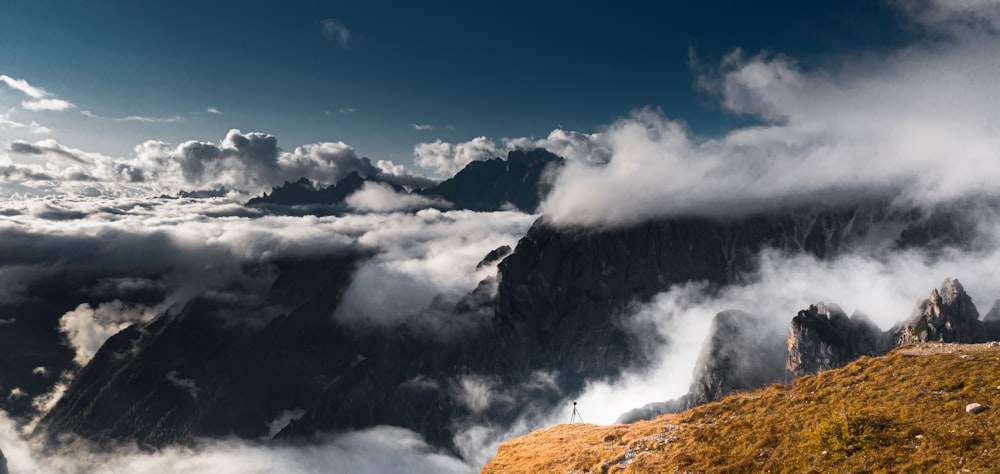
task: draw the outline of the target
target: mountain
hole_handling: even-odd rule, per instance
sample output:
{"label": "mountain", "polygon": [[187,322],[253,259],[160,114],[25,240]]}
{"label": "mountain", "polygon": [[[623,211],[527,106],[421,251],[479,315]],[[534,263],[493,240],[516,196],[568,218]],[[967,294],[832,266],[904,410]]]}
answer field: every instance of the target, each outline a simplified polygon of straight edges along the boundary
{"label": "mountain", "polygon": [[754,271],[758,253],[765,249],[829,258],[876,241],[891,249],[918,247],[932,249],[947,245],[968,245],[972,223],[946,208],[930,214],[875,205],[833,207],[806,207],[725,220],[697,217],[677,217],[612,228],[580,228],[556,226],[543,216],[534,224],[512,253],[499,264],[495,325],[500,357],[486,364],[523,374],[543,368],[561,374],[564,391],[571,393],[582,388],[586,381],[616,376],[626,369],[647,366],[651,347],[661,344],[654,329],[641,327],[631,317],[634,308],[674,285],[694,281],[707,282],[707,291],[742,282]]}
{"label": "mountain", "polygon": [[510,206],[528,213],[534,213],[550,188],[546,173],[562,165],[563,159],[543,149],[536,149],[528,151],[515,150],[509,152],[506,160],[498,158],[482,161],[473,161],[451,178],[434,187],[420,191],[421,194],[442,198],[454,204],[456,208],[477,211],[494,211]]}
{"label": "mountain", "polygon": [[283,185],[273,188],[270,194],[266,193],[262,196],[253,198],[246,203],[250,206],[265,205],[279,205],[286,206],[312,204],[335,205],[344,205],[347,197],[361,189],[367,183],[379,183],[389,185],[397,192],[406,192],[402,187],[374,176],[368,177],[362,177],[357,171],[353,171],[337,182],[325,188],[318,188],[308,179],[302,178],[293,183],[286,181]]}
{"label": "mountain", "polygon": [[[1000,391],[996,390],[995,374],[1000,366],[1000,347],[996,344],[921,344],[895,350],[885,357],[860,359],[844,367],[799,379],[791,386],[778,385],[756,391],[733,394],[721,400],[680,413],[628,425],[599,426],[583,424],[557,425],[501,444],[495,458],[484,468],[483,473],[588,472],[992,472],[1000,461],[994,428],[1000,421]],[[987,407],[978,413],[973,404]]]}
{"label": "mountain", "polygon": [[[541,200],[548,192],[547,172],[562,164],[563,159],[543,149],[527,151],[510,151],[506,159],[496,158],[484,161],[473,161],[451,178],[429,188],[414,190],[415,194],[444,200],[453,204],[453,208],[487,212],[511,207],[530,213],[535,212]],[[306,178],[293,182],[287,182],[272,189],[271,193],[256,197],[246,203],[251,206],[270,205],[290,206],[303,205],[328,205],[343,206],[346,198],[358,190],[367,182],[389,184],[396,192],[407,193],[405,189],[382,175],[361,177],[356,170],[329,187],[319,188]]]}
{"label": "mountain", "polygon": [[[664,343],[630,317],[633,307],[675,284],[701,280],[715,287],[736,283],[754,269],[756,254],[767,247],[828,258],[877,238],[896,248],[963,243],[965,220],[870,205],[800,208],[730,220],[678,217],[617,228],[589,229],[557,226],[542,217],[499,264],[495,281],[479,285],[465,306],[439,309],[451,314],[448,324],[480,328],[447,341],[421,335],[405,327],[389,330],[345,326],[331,317],[356,265],[370,255],[352,254],[283,263],[265,302],[243,307],[228,307],[208,294],[149,323],[130,327],[107,341],[40,424],[54,441],[74,433],[107,449],[133,441],[148,448],[191,441],[194,437],[235,435],[246,438],[309,439],[315,432],[392,425],[414,429],[438,447],[454,450],[454,435],[464,427],[480,423],[504,428],[527,413],[545,413],[566,397],[580,393],[589,381],[613,379],[630,369],[649,365],[653,347]],[[706,386],[706,394],[742,385],[721,378],[737,360],[731,357],[724,363],[706,363],[710,374],[721,374]],[[463,386],[492,386],[503,392],[487,405],[470,402]],[[264,327],[223,325],[218,314],[243,314]],[[281,308],[283,316],[264,318]]]}

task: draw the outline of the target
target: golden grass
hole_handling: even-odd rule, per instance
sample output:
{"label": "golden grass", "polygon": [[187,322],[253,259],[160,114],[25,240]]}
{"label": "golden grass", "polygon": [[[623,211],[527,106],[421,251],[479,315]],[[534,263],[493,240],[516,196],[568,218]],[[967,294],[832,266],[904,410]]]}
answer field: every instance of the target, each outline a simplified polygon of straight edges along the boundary
{"label": "golden grass", "polygon": [[[496,457],[482,471],[488,473],[718,472],[723,473],[754,472],[997,472],[1000,466],[1000,347],[964,346],[956,352],[909,356],[899,349],[882,358],[862,358],[845,367],[798,379],[792,387],[777,385],[757,391],[739,393],[679,414],[662,416],[656,420],[625,425],[601,426],[580,424],[554,426],[501,444]],[[977,416],[965,413],[965,405],[976,401],[990,408]]]}

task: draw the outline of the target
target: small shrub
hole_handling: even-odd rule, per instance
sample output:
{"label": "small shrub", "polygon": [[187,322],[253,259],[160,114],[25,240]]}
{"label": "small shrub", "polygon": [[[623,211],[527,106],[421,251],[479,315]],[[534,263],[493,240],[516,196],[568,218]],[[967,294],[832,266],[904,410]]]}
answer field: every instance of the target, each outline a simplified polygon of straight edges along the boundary
{"label": "small shrub", "polygon": [[888,441],[887,432],[890,425],[888,418],[866,410],[847,409],[839,416],[832,417],[821,421],[813,432],[812,443],[822,450],[849,454],[867,447],[883,445]]}

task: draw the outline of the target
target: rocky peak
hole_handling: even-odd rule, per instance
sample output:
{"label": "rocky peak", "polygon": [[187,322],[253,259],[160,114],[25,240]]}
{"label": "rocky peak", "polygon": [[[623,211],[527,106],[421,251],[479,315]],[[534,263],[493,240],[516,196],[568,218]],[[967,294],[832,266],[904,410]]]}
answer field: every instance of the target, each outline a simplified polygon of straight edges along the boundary
{"label": "rocky peak", "polygon": [[492,265],[508,255],[512,252],[512,248],[508,245],[503,245],[489,252],[476,266],[476,271],[484,267]]}
{"label": "rocky peak", "polygon": [[791,321],[787,345],[788,350],[787,369],[790,374],[796,377],[842,366],[863,355],[872,356],[884,354],[889,348],[888,338],[865,316],[856,312],[850,319],[836,304],[825,304],[821,302],[799,312]]}
{"label": "rocky peak", "polygon": [[958,280],[949,278],[944,281],[940,288],[932,290],[928,298],[919,303],[910,319],[895,327],[893,331],[897,345],[931,341],[969,343],[984,342],[987,338],[986,326],[979,320],[979,314],[973,302]]}

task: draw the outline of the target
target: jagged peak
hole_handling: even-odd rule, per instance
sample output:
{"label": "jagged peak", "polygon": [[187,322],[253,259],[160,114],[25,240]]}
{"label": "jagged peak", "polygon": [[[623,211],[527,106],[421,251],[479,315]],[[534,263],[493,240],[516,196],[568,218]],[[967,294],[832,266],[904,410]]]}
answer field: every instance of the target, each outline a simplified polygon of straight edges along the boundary
{"label": "jagged peak", "polygon": [[939,287],[931,291],[928,298],[920,302],[909,319],[893,329],[898,345],[928,341],[953,342],[983,342],[987,337],[986,329],[979,319],[979,313],[971,298],[957,279],[947,277]]}
{"label": "jagged peak", "polygon": [[942,298],[945,304],[953,304],[963,297],[968,298],[964,288],[958,280],[959,279],[946,278],[940,288],[940,293],[943,293]]}

